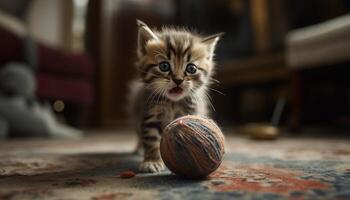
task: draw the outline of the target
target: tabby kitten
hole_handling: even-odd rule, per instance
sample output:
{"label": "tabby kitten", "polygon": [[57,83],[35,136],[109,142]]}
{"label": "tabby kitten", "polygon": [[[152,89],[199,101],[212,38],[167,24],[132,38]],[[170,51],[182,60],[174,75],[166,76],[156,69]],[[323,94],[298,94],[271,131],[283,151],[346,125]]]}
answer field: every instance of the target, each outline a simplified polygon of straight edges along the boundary
{"label": "tabby kitten", "polygon": [[221,34],[212,35],[204,38],[198,35],[182,29],[164,28],[160,31],[152,30],[143,22],[137,20],[138,30],[138,44],[137,51],[138,59],[137,68],[139,72],[139,78],[132,83],[131,92],[134,115],[140,139],[140,145],[142,145],[144,153],[144,159],[138,169],[143,172],[159,172],[165,168],[160,156],[159,147],[163,128],[171,121],[181,116],[188,115],[197,115],[206,116],[208,112],[207,104],[208,100],[207,90],[210,83],[213,72],[214,64],[213,59],[215,47]]}

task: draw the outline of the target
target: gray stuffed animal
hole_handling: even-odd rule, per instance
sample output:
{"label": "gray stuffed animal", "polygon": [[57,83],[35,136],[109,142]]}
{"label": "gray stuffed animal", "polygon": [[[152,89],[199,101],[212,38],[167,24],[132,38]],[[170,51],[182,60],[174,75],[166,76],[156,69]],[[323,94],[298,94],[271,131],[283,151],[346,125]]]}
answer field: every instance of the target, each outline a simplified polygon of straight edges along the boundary
{"label": "gray stuffed animal", "polygon": [[42,106],[36,101],[35,97],[36,83],[32,72],[29,67],[20,63],[10,63],[0,69],[0,138],[4,138],[12,136],[18,137],[29,136],[51,136],[69,138],[77,138],[81,136],[81,132],[58,122],[49,106]]}

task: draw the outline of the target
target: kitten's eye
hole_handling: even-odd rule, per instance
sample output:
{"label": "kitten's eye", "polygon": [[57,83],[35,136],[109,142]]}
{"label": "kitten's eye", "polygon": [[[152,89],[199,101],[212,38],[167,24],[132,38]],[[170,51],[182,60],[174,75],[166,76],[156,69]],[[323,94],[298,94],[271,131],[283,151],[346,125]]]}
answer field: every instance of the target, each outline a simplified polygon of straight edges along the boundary
{"label": "kitten's eye", "polygon": [[191,74],[195,74],[197,70],[197,69],[196,65],[190,63],[190,65],[189,63],[186,67],[186,72],[190,73]]}
{"label": "kitten's eye", "polygon": [[159,68],[162,72],[166,72],[170,71],[170,63],[165,61],[160,63],[159,64]]}

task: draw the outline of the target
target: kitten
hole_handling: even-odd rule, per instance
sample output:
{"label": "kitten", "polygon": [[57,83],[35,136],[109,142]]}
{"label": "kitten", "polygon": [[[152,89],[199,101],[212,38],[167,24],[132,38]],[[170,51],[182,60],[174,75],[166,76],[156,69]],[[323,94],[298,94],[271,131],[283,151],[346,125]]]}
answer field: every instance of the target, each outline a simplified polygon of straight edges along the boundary
{"label": "kitten", "polygon": [[221,35],[221,33],[204,38],[198,35],[182,29],[164,28],[160,31],[152,30],[143,22],[137,20],[138,30],[138,42],[137,53],[138,57],[137,68],[139,72],[139,79],[135,80],[132,85],[131,92],[134,115],[141,143],[144,153],[144,159],[138,169],[143,172],[159,172],[165,168],[160,156],[159,147],[163,128],[170,122],[178,117],[191,114],[205,116],[208,114],[207,102],[208,98],[207,92],[208,86],[212,79],[214,64],[213,59],[215,47]]}

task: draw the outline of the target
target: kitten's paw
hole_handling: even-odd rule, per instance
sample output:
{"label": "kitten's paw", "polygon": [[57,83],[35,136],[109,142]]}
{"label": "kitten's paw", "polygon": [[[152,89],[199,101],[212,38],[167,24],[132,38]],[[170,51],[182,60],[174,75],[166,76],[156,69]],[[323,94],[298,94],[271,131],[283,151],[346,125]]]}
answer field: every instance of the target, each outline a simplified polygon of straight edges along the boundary
{"label": "kitten's paw", "polygon": [[139,167],[139,171],[141,172],[148,173],[154,173],[159,172],[165,169],[165,165],[164,165],[163,161],[145,161],[141,163]]}

